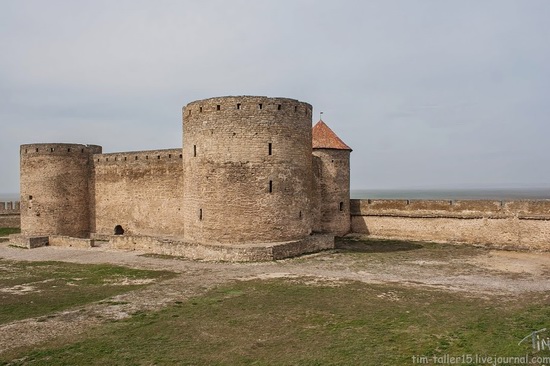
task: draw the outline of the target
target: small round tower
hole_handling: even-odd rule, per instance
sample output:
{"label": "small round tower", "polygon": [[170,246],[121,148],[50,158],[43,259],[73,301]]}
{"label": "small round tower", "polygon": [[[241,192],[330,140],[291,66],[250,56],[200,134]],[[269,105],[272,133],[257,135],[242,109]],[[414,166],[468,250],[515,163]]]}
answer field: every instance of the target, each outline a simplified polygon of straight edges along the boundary
{"label": "small round tower", "polygon": [[319,204],[318,205],[320,221],[316,228],[322,232],[343,235],[349,233],[351,224],[350,217],[350,154],[352,149],[347,145],[321,120],[313,127],[312,133],[313,135],[313,156],[317,159],[316,164],[319,170],[316,175],[318,183]]}
{"label": "small round tower", "polygon": [[312,108],[310,104],[291,99],[250,96],[214,98],[192,102],[183,108],[184,222],[184,236],[188,241],[226,243],[247,243],[278,242],[303,238],[311,233],[313,224],[311,209],[312,191],[311,126]]}
{"label": "small round tower", "polygon": [[30,236],[65,235],[75,237],[87,237],[90,232],[90,205],[93,200],[90,196],[89,184],[91,180],[92,169],[91,158],[94,153],[101,153],[102,147],[94,145],[66,144],[28,144],[20,146],[20,159],[21,229],[23,235]]}

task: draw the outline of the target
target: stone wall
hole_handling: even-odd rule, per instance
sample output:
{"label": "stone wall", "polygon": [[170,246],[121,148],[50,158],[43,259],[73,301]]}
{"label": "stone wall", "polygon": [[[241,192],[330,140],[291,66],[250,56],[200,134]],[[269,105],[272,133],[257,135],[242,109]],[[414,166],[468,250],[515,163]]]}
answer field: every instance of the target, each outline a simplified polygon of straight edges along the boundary
{"label": "stone wall", "polygon": [[115,226],[120,225],[126,234],[133,235],[183,235],[183,195],[182,186],[183,182],[182,155],[181,149],[162,150],[101,154],[93,155],[95,209],[92,215],[94,231],[97,235],[110,235],[114,233]]}
{"label": "stone wall", "polygon": [[189,241],[219,243],[272,242],[300,239],[309,235],[313,228],[312,199],[313,194],[311,105],[293,99],[258,97],[221,97],[192,102],[183,109],[183,148],[185,223],[184,237]]}
{"label": "stone wall", "polygon": [[12,202],[8,202],[0,201],[0,228],[20,228],[20,204],[18,201]]}
{"label": "stone wall", "polygon": [[537,250],[550,251],[550,200],[528,201],[452,200],[351,200],[351,218],[352,232],[378,238],[476,244],[508,249]]}
{"label": "stone wall", "polygon": [[313,149],[314,156],[318,158],[318,185],[320,201],[320,211],[319,224],[321,232],[333,233],[341,236],[349,233],[350,229],[350,150],[326,149]]}
{"label": "stone wall", "polygon": [[101,152],[101,147],[94,145],[66,144],[58,143],[54,144],[29,144],[20,146],[20,178],[21,206],[21,222],[22,234],[28,236],[57,235],[65,235],[75,237],[88,237],[91,231],[90,226],[91,220],[89,208],[93,206],[90,197],[89,185],[92,172],[91,158],[92,154]]}
{"label": "stone wall", "polygon": [[125,236],[112,236],[110,240],[111,247],[116,249],[133,250],[149,253],[178,256],[196,260],[237,261],[262,261],[277,260],[334,248],[334,235],[310,235],[298,240],[274,243],[252,244],[237,244],[231,245],[193,242],[188,242],[179,238],[140,236]]}

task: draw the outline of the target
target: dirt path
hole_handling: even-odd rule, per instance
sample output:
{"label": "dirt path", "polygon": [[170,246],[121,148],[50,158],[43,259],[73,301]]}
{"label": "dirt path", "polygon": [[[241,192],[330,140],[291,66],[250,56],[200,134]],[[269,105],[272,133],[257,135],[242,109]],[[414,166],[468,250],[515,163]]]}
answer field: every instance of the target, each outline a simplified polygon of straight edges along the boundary
{"label": "dirt path", "polygon": [[62,312],[43,318],[22,320],[0,326],[0,353],[13,348],[41,343],[56,334],[77,334],[84,331],[89,327],[110,319],[122,319],[138,311],[149,311],[198,295],[214,287],[227,282],[254,278],[307,277],[309,281],[360,281],[368,283],[392,283],[462,292],[475,296],[503,295],[518,296],[527,293],[540,293],[546,296],[550,293],[550,253],[528,253],[493,251],[467,247],[420,245],[390,250],[382,246],[360,247],[353,244],[341,244],[340,250],[275,262],[259,263],[217,263],[148,257],[136,252],[112,251],[106,248],[76,249],[48,247],[26,250],[9,247],[6,243],[0,243],[0,258],[9,260],[42,261],[63,261],[79,263],[107,263],[137,268],[173,271],[180,274],[173,279],[153,284],[143,289],[117,296],[110,302],[93,303],[80,308]]}

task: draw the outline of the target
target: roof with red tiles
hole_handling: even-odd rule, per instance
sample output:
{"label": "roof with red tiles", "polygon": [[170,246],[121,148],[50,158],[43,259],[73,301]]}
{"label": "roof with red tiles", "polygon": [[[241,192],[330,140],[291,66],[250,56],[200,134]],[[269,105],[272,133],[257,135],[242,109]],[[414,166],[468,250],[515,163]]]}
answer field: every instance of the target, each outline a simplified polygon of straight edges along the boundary
{"label": "roof with red tiles", "polygon": [[352,151],[352,149],[341,140],[321,119],[312,129],[312,141],[313,149],[330,149],[347,150]]}

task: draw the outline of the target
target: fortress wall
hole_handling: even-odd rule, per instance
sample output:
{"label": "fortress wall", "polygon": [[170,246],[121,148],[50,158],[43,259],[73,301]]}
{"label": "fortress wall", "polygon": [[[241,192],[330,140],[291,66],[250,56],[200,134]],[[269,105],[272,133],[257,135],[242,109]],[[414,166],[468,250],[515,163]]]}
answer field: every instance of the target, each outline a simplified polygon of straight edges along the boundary
{"label": "fortress wall", "polygon": [[353,233],[366,234],[375,238],[463,243],[483,245],[499,248],[550,251],[550,200],[528,201],[455,200],[351,200],[351,221]]}
{"label": "fortress wall", "polygon": [[320,198],[320,221],[319,225],[322,232],[327,232],[334,233],[338,235],[344,235],[350,232],[350,205],[349,201],[350,193],[350,151],[346,150],[328,149],[314,149],[313,154],[319,158],[319,176],[318,181]]}
{"label": "fortress wall", "polygon": [[185,237],[188,241],[220,243],[273,242],[299,239],[310,234],[313,227],[312,200],[313,194],[311,105],[291,99],[243,96],[214,98],[190,103],[183,109],[184,200],[186,204],[185,215]]}
{"label": "fortress wall", "polygon": [[147,151],[99,154],[93,156],[94,170],[94,186],[95,206],[94,219],[95,233],[103,235],[112,235],[116,225],[121,225],[127,235],[183,235],[183,226],[182,155],[181,149]]}
{"label": "fortress wall", "polygon": [[36,144],[20,145],[20,163],[21,223],[22,234],[27,236],[64,235],[76,237],[87,237],[90,232],[90,215],[89,184],[92,170],[91,155],[101,152],[101,146],[76,144],[54,143],[50,144]]}
{"label": "fortress wall", "polygon": [[8,202],[0,201],[0,228],[20,228],[20,202],[18,201],[13,202],[9,201]]}

